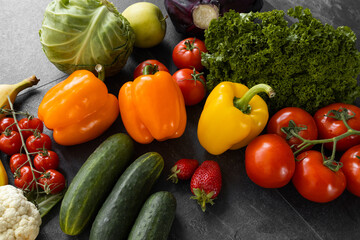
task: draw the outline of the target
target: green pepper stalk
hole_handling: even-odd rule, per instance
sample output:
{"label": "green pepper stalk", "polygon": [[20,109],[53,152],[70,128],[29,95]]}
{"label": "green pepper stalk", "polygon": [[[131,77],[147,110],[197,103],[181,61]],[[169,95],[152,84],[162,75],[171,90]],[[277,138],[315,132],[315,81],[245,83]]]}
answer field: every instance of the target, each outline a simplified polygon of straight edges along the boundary
{"label": "green pepper stalk", "polygon": [[250,100],[256,95],[259,93],[264,92],[271,98],[275,96],[275,92],[269,85],[265,84],[257,84],[249,89],[241,98],[234,97],[234,98],[233,102],[235,107],[242,111],[242,112],[246,114],[251,112],[251,107],[249,104]]}
{"label": "green pepper stalk", "polygon": [[[323,139],[311,140],[303,138],[298,133],[299,126],[298,126],[291,120],[288,127],[280,129],[290,138],[295,137],[299,139],[303,142],[298,145],[298,149],[294,153],[295,157],[297,155],[305,149],[311,146],[317,145],[318,144],[333,143],[332,155],[328,158],[325,157],[323,153],[323,146],[321,150],[324,157],[323,164],[332,170],[336,172],[340,169],[342,165],[336,161],[335,162],[336,146],[337,142],[342,139],[352,135],[360,135],[360,131],[351,128],[347,122],[348,119],[355,117],[355,112],[353,115],[349,115],[347,109],[343,109],[343,111],[339,111],[333,110],[329,111],[328,116],[330,112],[332,113],[336,113],[336,117],[342,120],[347,129],[345,133],[335,137],[327,139]],[[301,129],[306,129],[306,125],[304,128],[302,125]]]}

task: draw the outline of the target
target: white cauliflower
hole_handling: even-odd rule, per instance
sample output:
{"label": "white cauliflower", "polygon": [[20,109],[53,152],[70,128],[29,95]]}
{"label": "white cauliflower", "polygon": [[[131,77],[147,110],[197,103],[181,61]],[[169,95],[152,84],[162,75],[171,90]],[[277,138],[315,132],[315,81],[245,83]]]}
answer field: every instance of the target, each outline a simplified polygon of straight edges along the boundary
{"label": "white cauliflower", "polygon": [[38,210],[34,204],[27,200],[27,198],[23,195],[23,191],[11,185],[0,186],[0,240],[34,240],[39,233],[41,223],[41,219],[40,214]]}

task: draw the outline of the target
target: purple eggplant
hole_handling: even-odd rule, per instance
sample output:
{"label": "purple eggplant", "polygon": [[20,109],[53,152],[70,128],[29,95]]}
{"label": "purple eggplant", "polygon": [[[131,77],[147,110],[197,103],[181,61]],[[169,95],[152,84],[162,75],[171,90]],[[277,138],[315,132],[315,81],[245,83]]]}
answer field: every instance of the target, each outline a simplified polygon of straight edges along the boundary
{"label": "purple eggplant", "polygon": [[208,28],[211,20],[220,16],[224,13],[232,9],[238,12],[260,11],[263,5],[263,0],[165,0],[164,3],[168,14],[177,32],[189,36],[195,36],[203,39],[204,34],[204,30]]}

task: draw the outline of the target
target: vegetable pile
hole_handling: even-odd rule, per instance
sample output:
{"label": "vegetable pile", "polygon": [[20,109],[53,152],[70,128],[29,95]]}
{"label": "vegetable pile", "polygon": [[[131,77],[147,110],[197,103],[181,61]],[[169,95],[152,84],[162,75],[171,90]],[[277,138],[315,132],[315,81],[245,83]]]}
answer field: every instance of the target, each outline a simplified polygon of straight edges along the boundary
{"label": "vegetable pile", "polygon": [[[9,167],[14,176],[14,188],[9,186],[6,172],[0,161],[0,196],[0,238],[12,238],[11,234],[28,234],[31,240],[38,235],[41,218],[58,202],[62,200],[59,216],[60,228],[65,234],[75,236],[90,227],[89,239],[167,239],[176,214],[176,199],[170,191],[151,192],[167,163],[158,152],[149,151],[133,160],[138,144],[147,144],[180,138],[185,131],[188,119],[187,108],[203,102],[202,111],[197,121],[197,137],[200,144],[209,154],[220,155],[227,151],[245,148],[245,168],[248,178],[262,188],[280,188],[292,182],[299,194],[310,201],[323,203],[332,201],[340,196],[346,188],[355,195],[360,197],[360,107],[351,104],[360,93],[356,78],[360,72],[360,54],[355,45],[356,35],[347,27],[334,28],[315,19],[307,8],[297,7],[288,10],[288,15],[299,21],[291,25],[284,19],[285,11],[238,13],[261,8],[263,0],[163,1],[177,31],[192,35],[177,43],[168,54],[177,68],[173,73],[157,59],[149,59],[140,63],[133,71],[133,79],[128,79],[119,87],[117,96],[113,95],[104,82],[105,73],[113,76],[124,66],[132,50],[136,38],[136,47],[149,48],[159,44],[165,36],[166,23],[159,7],[145,2],[133,4],[121,15],[108,0],[53,0],[46,9],[40,37],[46,56],[61,70],[71,75],[47,91],[38,108],[38,117],[12,109],[18,92],[39,82],[35,76],[14,85],[0,85],[0,151],[9,156]],[[222,173],[218,161],[183,158],[174,164],[167,179],[174,182],[188,181],[192,199],[196,200],[204,213],[208,204],[213,205],[223,186]],[[44,133],[44,127],[53,131],[53,138],[57,144],[68,146],[82,144],[99,137],[118,119],[119,113],[126,133],[116,133],[104,140],[87,159],[67,187],[65,178],[59,170],[59,155],[52,149],[51,137]],[[1,224],[12,217],[17,219],[5,227]],[[203,33],[205,28],[205,42],[194,36]],[[179,11],[184,7],[182,15],[171,15]],[[313,146],[322,144],[321,151]],[[16,205],[21,205],[20,209],[11,210]],[[155,25],[162,28],[150,31]],[[98,74],[97,78],[92,72],[94,68]],[[19,115],[27,116],[18,120]]]}
{"label": "vegetable pile", "polygon": [[297,106],[313,114],[317,108],[337,101],[341,102],[352,103],[356,97],[360,95],[360,88],[357,84],[356,78],[360,72],[360,55],[355,45],[356,37],[354,33],[349,27],[343,26],[336,29],[328,24],[323,24],[311,15],[310,10],[299,6],[288,10],[288,15],[299,21],[289,26],[285,18],[285,12],[280,10],[242,14],[231,11],[225,14],[217,20],[212,21],[209,27],[205,32],[205,43],[209,53],[202,53],[202,64],[209,70],[207,88],[212,90],[220,81],[228,81],[239,82],[251,87],[259,83],[269,84],[277,92],[277,97],[268,102],[270,110],[275,111],[287,106]]}
{"label": "vegetable pile", "polygon": [[[59,163],[59,156],[52,148],[52,141],[48,134],[43,133],[44,128],[44,124],[40,119],[33,116],[26,112],[15,111],[11,102],[9,100],[10,109],[1,108],[0,113],[11,115],[0,119],[0,151],[6,154],[10,157],[9,162],[10,170],[14,178],[14,185],[23,191],[28,200],[34,203],[37,207],[40,213],[41,217],[45,216],[63,197],[63,191],[66,185],[66,180],[63,174],[58,171]],[[7,179],[2,171],[3,177],[2,184],[7,184]],[[18,120],[20,114],[25,116]]]}

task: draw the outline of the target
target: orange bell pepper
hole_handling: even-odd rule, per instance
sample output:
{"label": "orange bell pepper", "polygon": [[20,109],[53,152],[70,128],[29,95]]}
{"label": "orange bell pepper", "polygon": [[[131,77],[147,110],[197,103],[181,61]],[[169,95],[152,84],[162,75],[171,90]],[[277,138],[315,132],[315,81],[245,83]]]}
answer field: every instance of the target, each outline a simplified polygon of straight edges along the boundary
{"label": "orange bell pepper", "polygon": [[132,82],[125,83],[120,89],[118,97],[121,117],[124,125],[129,135],[136,141],[143,144],[150,143],[155,139],[159,141],[180,137],[184,132],[186,125],[186,113],[184,101],[181,91],[177,84],[169,73],[164,71],[160,71],[152,75],[142,75],[138,77]]}
{"label": "orange bell pepper", "polygon": [[97,137],[110,127],[117,118],[119,114],[119,110],[117,98],[113,94],[109,94],[106,86],[102,80],[104,74],[99,71],[99,79],[92,72],[85,70],[77,70],[71,74],[68,78],[51,88],[45,95],[38,109],[38,117],[44,122],[45,126],[53,131],[53,138],[58,144],[65,145],[75,145],[89,141]]}

